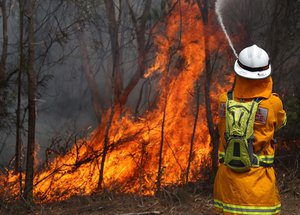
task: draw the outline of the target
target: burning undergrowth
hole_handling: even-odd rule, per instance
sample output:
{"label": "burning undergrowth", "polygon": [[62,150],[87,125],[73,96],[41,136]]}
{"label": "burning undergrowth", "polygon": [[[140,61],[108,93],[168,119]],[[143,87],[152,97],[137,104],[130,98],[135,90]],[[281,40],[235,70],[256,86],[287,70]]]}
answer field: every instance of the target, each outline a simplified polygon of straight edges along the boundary
{"label": "burning undergrowth", "polygon": [[[159,77],[158,89],[159,93],[159,99],[155,109],[147,111],[137,119],[132,117],[130,111],[121,114],[115,109],[108,111],[104,118],[103,123],[86,138],[77,141],[71,149],[62,156],[55,157],[45,169],[37,173],[34,179],[34,195],[38,201],[46,202],[63,200],[75,195],[88,195],[100,189],[107,189],[119,192],[151,195],[155,193],[158,181],[162,186],[186,183],[187,166],[190,161],[190,170],[188,174],[189,181],[195,181],[202,177],[199,173],[201,168],[210,167],[210,137],[207,126],[204,102],[202,101],[197,109],[195,101],[201,97],[201,93],[197,95],[195,88],[196,80],[202,77],[205,64],[205,45],[212,50],[219,48],[218,38],[220,33],[209,34],[206,42],[203,35],[208,30],[208,26],[203,26],[202,21],[199,17],[200,11],[196,4],[192,5],[181,2],[183,4],[175,6],[165,22],[157,27],[154,40],[157,48],[157,52],[153,65],[146,74],[145,78]],[[0,177],[1,185],[0,193],[4,200],[19,195],[19,179],[12,171],[8,171],[8,175]],[[103,178],[101,178],[100,168],[104,152],[106,153],[103,174]],[[212,94],[212,104],[215,112],[218,97]],[[196,111],[199,111],[199,116],[196,124],[194,124]],[[219,94],[218,86],[214,86],[215,93]],[[190,157],[191,142],[194,146]],[[107,154],[103,149],[106,142]]]}

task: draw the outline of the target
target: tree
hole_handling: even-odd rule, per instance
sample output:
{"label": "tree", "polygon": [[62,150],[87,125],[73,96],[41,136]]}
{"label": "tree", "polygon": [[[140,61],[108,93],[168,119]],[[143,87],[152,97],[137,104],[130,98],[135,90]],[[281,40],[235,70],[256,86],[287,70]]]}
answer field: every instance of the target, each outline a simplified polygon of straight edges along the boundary
{"label": "tree", "polygon": [[116,19],[116,15],[114,1],[108,0],[104,0],[106,10],[106,14],[108,22],[108,27],[110,39],[111,48],[112,60],[112,77],[113,85],[114,92],[113,90],[114,98],[114,103],[121,106],[120,96],[122,92],[123,86],[123,74],[121,68],[121,60],[119,42],[119,35],[118,37],[119,32],[119,28],[118,23]]}
{"label": "tree", "polygon": [[196,84],[195,88],[196,88],[195,92],[196,108],[193,129],[190,145],[190,149],[188,161],[186,172],[186,176],[185,181],[186,185],[189,181],[189,178],[190,168],[192,160],[193,154],[194,142],[196,129],[197,127],[197,123],[199,115],[200,103],[200,92],[201,88],[200,85],[199,80],[197,80],[195,86]]}
{"label": "tree", "polygon": [[212,182],[213,181],[217,170],[218,162],[218,152],[219,138],[217,129],[213,120],[213,114],[211,108],[210,89],[212,78],[213,70],[213,66],[211,62],[211,54],[209,44],[209,37],[207,28],[209,28],[208,11],[208,2],[209,1],[205,0],[202,2],[199,1],[201,0],[197,0],[197,2],[199,9],[201,13],[202,19],[204,26],[204,33],[205,55],[205,84],[204,89],[205,101],[206,115],[207,123],[211,139],[212,147],[212,151],[211,155],[212,159],[212,165],[213,175],[211,178]]}
{"label": "tree", "polygon": [[[129,12],[131,19],[132,24],[134,31],[135,37],[133,41],[136,40],[137,46],[137,67],[136,71],[133,75],[129,80],[128,84],[124,88],[124,70],[121,66],[122,57],[121,53],[121,48],[119,42],[119,26],[122,12],[120,8],[118,21],[116,19],[117,15],[116,14],[114,1],[104,0],[105,4],[106,12],[108,23],[109,35],[111,47],[112,59],[112,78],[114,86],[114,93],[115,103],[117,106],[122,108],[126,103],[130,94],[144,74],[147,64],[146,65],[147,55],[150,47],[149,44],[149,38],[146,38],[147,24],[150,13],[151,6],[152,0],[146,0],[142,3],[143,5],[142,12],[140,16],[136,15],[134,11],[133,12],[133,7],[128,0],[126,1]],[[120,6],[122,3],[120,0]]]}
{"label": "tree", "polygon": [[146,24],[150,14],[151,2],[151,0],[147,0],[145,1],[145,5],[141,16],[137,17],[134,13],[133,9],[128,0],[127,1],[127,3],[131,17],[136,37],[137,47],[137,56],[138,54],[137,61],[138,65],[136,71],[128,84],[124,90],[123,90],[120,101],[121,101],[121,104],[125,104],[127,100],[130,93],[137,84],[139,80],[143,77],[144,74],[146,69],[146,65],[147,55],[151,46],[150,47],[149,43],[146,38]]}
{"label": "tree", "polygon": [[33,187],[34,171],[35,135],[36,113],[36,97],[37,83],[36,76],[34,68],[35,55],[34,38],[34,18],[35,0],[27,0],[25,3],[27,19],[28,37],[28,63],[27,67],[28,85],[28,134],[27,151],[26,174],[25,182],[24,195],[25,199],[31,201],[33,197]]}
{"label": "tree", "polygon": [[[80,1],[74,1],[79,11],[80,17],[78,17],[77,30],[77,37],[82,55],[83,66],[89,89],[91,93],[94,109],[98,119],[109,107],[103,103],[110,101],[97,91],[101,91],[103,86],[98,86],[95,80],[96,74],[100,72],[99,70],[93,71],[89,57],[88,45],[85,41],[83,31],[94,28],[98,31],[98,38],[93,38],[96,47],[100,47],[102,53],[112,56],[109,59],[99,56],[99,64],[108,64],[107,68],[102,67],[102,73],[108,73],[110,77],[111,87],[117,112],[120,113],[122,108],[126,105],[129,96],[142,78],[147,66],[147,57],[150,46],[151,33],[147,38],[148,30],[151,31],[151,26],[148,25],[152,0],[147,0],[142,2],[134,4],[129,1],[104,1],[104,12],[101,11],[102,4],[99,5],[92,1],[86,2],[83,6]],[[136,52],[136,58],[132,64],[132,68],[136,67],[134,74],[130,77],[125,73],[127,72],[124,65],[123,58],[129,58],[122,53],[128,53],[129,49],[131,53]],[[108,29],[108,38],[105,34],[104,27]],[[108,49],[104,50],[103,45],[108,44]],[[133,11],[136,6],[138,11]],[[90,49],[94,49],[93,45]],[[91,4],[94,9],[91,9]]]}
{"label": "tree", "polygon": [[20,17],[19,22],[20,28],[19,26],[20,36],[20,48],[19,53],[20,51],[19,58],[19,68],[17,82],[17,98],[16,119],[16,138],[15,159],[15,174],[19,173],[20,195],[21,197],[22,193],[22,167],[21,158],[22,154],[21,150],[22,148],[21,129],[22,125],[21,118],[21,95],[22,81],[22,77],[24,65],[24,48],[23,44],[24,30],[24,5],[22,0],[19,0],[19,9]]}
{"label": "tree", "polygon": [[4,84],[6,73],[6,64],[8,48],[8,25],[7,4],[6,0],[1,0],[0,4],[2,15],[2,35],[3,37],[2,50],[0,62],[0,79],[1,87],[2,89]]}
{"label": "tree", "polygon": [[82,59],[83,69],[88,85],[91,95],[92,103],[93,107],[98,123],[101,124],[102,122],[102,117],[104,109],[103,100],[104,99],[100,96],[99,89],[95,80],[91,65],[90,59],[88,53],[87,47],[85,42],[83,33],[79,23],[77,23],[76,26],[77,27],[76,34],[78,39],[79,45],[80,50],[82,54]]}
{"label": "tree", "polygon": [[1,0],[0,3],[1,10],[2,14],[2,37],[3,35],[2,51],[0,61],[0,113],[4,112],[5,102],[4,91],[3,93],[6,83],[6,65],[8,50],[8,21],[7,8],[7,4],[6,0]]}
{"label": "tree", "polygon": [[[77,23],[77,38],[79,42],[79,47],[82,54],[83,70],[87,81],[88,87],[91,93],[93,107],[97,117],[99,125],[105,128],[104,135],[105,136],[102,159],[100,170],[99,182],[98,187],[100,189],[102,184],[105,159],[107,152],[109,130],[113,117],[119,117],[123,108],[126,104],[129,96],[142,77],[147,66],[147,54],[150,47],[149,38],[152,36],[146,37],[148,28],[147,24],[149,19],[151,4],[152,0],[147,0],[138,4],[142,5],[141,13],[133,11],[134,6],[128,1],[118,1],[108,1],[104,0],[104,17],[100,10],[102,5],[96,4],[92,1],[86,3],[89,5],[95,5],[94,10],[89,10],[88,6],[86,8],[80,7],[80,2],[75,2],[81,13],[80,23]],[[86,25],[94,28],[99,32],[100,44],[109,44],[109,53],[112,59],[104,59],[100,57],[101,60],[107,63],[107,67],[100,72],[109,74],[111,82],[111,98],[109,107],[103,102],[109,100],[99,93],[103,86],[97,86],[95,79],[96,75],[91,66],[87,46],[84,38],[83,31]],[[136,62],[136,70],[131,78],[126,76],[124,65],[122,56],[129,43],[134,47],[137,57],[134,61]],[[102,37],[103,31],[103,27],[98,23],[103,19],[108,31],[108,37]],[[130,35],[130,38],[125,38],[125,35]],[[102,115],[108,113],[108,118]],[[129,11],[129,15],[124,12]],[[132,63],[133,67],[135,67],[135,63]],[[124,77],[129,80],[124,81]],[[103,64],[103,62],[98,63]]]}

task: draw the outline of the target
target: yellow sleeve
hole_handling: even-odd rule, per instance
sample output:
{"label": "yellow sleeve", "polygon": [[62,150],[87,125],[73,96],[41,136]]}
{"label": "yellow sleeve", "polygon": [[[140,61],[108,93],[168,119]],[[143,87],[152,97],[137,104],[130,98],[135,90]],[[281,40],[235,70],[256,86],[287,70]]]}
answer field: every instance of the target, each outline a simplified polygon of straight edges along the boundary
{"label": "yellow sleeve", "polygon": [[271,102],[273,106],[276,118],[276,122],[275,129],[277,130],[281,128],[286,125],[287,119],[286,113],[284,109],[283,110],[283,106],[282,102],[277,94],[274,93],[272,96],[272,102]]}

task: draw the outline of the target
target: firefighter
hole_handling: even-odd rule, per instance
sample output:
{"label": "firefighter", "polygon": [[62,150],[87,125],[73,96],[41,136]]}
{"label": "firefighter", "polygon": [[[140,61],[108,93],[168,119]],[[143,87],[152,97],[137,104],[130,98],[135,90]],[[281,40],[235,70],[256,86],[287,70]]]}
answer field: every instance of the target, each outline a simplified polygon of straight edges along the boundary
{"label": "firefighter", "polygon": [[[216,210],[224,214],[255,214],[264,215],[279,214],[281,209],[280,196],[276,184],[275,172],[273,166],[275,149],[274,132],[285,125],[286,121],[286,116],[281,99],[272,90],[271,66],[268,54],[261,48],[256,45],[253,45],[242,50],[239,55],[234,65],[235,77],[235,84],[231,96],[234,101],[243,103],[252,101],[255,99],[260,98],[253,122],[253,149],[249,149],[249,151],[253,150],[253,155],[251,158],[251,164],[249,169],[244,171],[237,171],[231,168],[229,164],[223,160],[227,153],[228,144],[230,137],[225,137],[228,132],[226,126],[226,113],[230,110],[226,110],[229,93],[222,94],[219,99],[219,119],[218,128],[220,136],[219,153],[220,164],[216,176],[214,186],[214,206]],[[244,163],[239,163],[234,161],[238,166]]]}

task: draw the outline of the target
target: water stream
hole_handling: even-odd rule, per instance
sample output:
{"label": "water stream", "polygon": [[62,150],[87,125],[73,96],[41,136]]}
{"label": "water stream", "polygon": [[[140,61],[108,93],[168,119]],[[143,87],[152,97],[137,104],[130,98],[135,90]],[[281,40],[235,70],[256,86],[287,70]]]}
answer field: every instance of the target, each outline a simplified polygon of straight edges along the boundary
{"label": "water stream", "polygon": [[232,50],[234,55],[235,55],[237,59],[238,57],[237,53],[228,34],[224,24],[223,21],[222,17],[221,10],[225,1],[226,0],[217,0],[215,4],[215,11],[218,17],[218,20],[227,39],[230,46]]}

